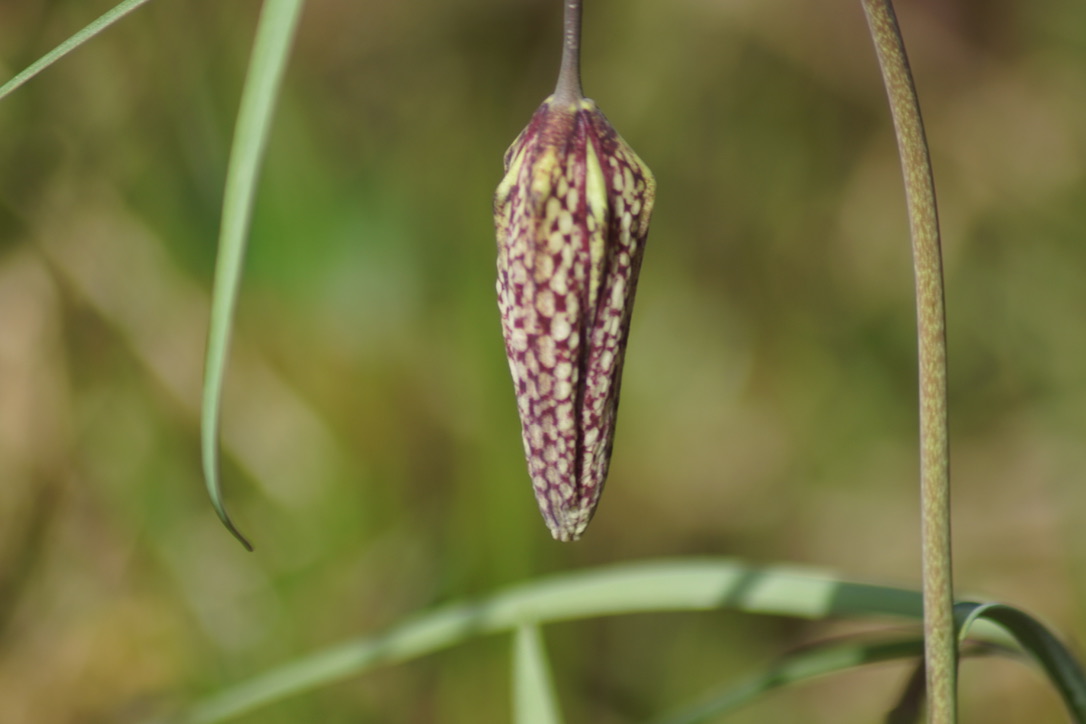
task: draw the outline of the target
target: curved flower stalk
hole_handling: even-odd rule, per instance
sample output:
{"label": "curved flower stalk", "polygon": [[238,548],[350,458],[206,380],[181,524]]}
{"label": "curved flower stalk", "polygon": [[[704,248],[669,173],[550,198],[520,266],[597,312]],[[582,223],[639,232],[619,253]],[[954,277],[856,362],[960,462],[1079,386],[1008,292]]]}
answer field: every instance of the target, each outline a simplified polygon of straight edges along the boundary
{"label": "curved flower stalk", "polygon": [[596,105],[581,93],[576,61],[579,32],[579,2],[568,3],[563,68],[556,93],[546,99],[504,157],[506,173],[495,194],[495,210],[498,244],[498,297],[507,354],[516,392],[529,471],[541,512],[554,537],[564,542],[580,538],[595,510],[608,472],[629,322],[655,194],[655,182],[651,172],[616,132]]}

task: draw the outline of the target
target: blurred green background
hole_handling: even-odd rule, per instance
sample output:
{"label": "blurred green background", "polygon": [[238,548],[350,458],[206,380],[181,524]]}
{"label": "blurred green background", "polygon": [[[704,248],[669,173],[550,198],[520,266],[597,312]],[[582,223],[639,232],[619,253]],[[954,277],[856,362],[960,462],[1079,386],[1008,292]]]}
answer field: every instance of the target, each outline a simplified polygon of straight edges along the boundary
{"label": "blurred green background", "polygon": [[[224,473],[233,513],[258,548],[247,555],[214,518],[199,475],[197,422],[210,286],[226,158],[259,2],[156,0],[0,103],[0,722],[138,722],[312,650],[385,627],[422,608],[552,572],[667,555],[731,555],[761,563],[793,561],[876,581],[919,586],[914,312],[908,240],[895,142],[860,4],[854,0],[590,0],[585,11],[584,87],[658,176],[659,194],[634,316],[610,483],[597,517],[581,543],[553,543],[531,497],[496,307],[491,195],[501,175],[501,155],[554,84],[560,40],[559,0],[328,0],[308,4],[285,85],[258,197],[224,408]],[[944,230],[948,293],[957,589],[1026,607],[1078,642],[1086,636],[1086,444],[1086,5],[1072,0],[920,0],[898,3],[932,145]],[[569,722],[636,722],[754,670],[798,645],[857,628],[724,614],[639,616],[548,627],[557,684]],[[491,638],[327,688],[240,719],[245,722],[508,722],[508,641]],[[867,722],[888,710],[912,669],[888,665],[778,692],[727,721]],[[965,663],[962,712],[971,722],[1058,721],[1059,703],[1038,676],[1012,661]],[[0,75],[7,78],[110,7],[110,0],[23,0],[0,3]]]}

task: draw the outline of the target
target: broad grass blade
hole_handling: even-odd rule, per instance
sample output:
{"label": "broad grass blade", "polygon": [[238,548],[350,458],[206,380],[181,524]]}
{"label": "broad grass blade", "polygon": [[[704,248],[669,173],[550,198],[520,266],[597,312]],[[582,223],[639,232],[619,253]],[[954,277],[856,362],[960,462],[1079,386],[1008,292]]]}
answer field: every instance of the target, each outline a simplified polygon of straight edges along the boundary
{"label": "broad grass blade", "polygon": [[392,629],[310,654],[215,694],[196,705],[184,720],[193,724],[207,724],[229,720],[290,696],[337,682],[378,667],[399,663],[447,648],[476,636],[511,631],[525,625],[629,613],[731,609],[752,613],[815,619],[834,617],[887,616],[920,620],[922,613],[921,595],[915,591],[845,581],[824,573],[792,567],[754,567],[735,560],[700,558],[625,564],[542,579],[510,588],[473,602],[452,604],[419,616]]}

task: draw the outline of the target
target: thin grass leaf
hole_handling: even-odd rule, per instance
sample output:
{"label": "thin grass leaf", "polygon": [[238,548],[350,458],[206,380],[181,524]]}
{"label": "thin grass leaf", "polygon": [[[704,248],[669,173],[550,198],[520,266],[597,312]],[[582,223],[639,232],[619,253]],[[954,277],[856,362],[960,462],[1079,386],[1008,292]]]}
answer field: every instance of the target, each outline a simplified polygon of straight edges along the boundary
{"label": "thin grass leaf", "polygon": [[[922,636],[873,639],[869,634],[811,645],[794,652],[771,665],[764,672],[735,685],[695,706],[662,719],[654,720],[652,724],[697,724],[730,713],[751,703],[759,696],[790,684],[866,665],[904,659],[920,659],[918,674],[913,676],[899,702],[886,718],[886,724],[911,724],[918,720],[924,697],[923,655],[924,643]],[[962,649],[962,657],[998,654],[1019,657],[1018,649],[988,642],[971,642]]]}
{"label": "thin grass leaf", "polygon": [[227,173],[213,292],[202,404],[201,445],[205,482],[213,507],[226,527],[250,551],[253,547],[234,525],[224,505],[219,474],[218,445],[222,390],[234,312],[240,280],[257,176],[269,132],[273,110],[304,0],[266,0],[261,13],[242,96]]}
{"label": "thin grass leaf", "polygon": [[964,640],[973,626],[985,620],[996,623],[1012,635],[1016,642],[1038,662],[1062,698],[1069,713],[1077,724],[1086,724],[1086,677],[1079,662],[1066,646],[1042,623],[1019,609],[999,603],[960,603],[955,608],[956,617],[960,620],[959,639]]}
{"label": "thin grass leaf", "polygon": [[[926,695],[926,682],[924,661],[921,660],[908,680],[896,704],[887,714],[883,724],[914,724],[920,720],[923,714]],[[1020,659],[1024,654],[1014,643],[1013,637],[1007,636],[1002,644],[989,641],[960,641],[959,654],[960,658],[1000,655],[1009,658]]]}
{"label": "thin grass leaf", "polygon": [[544,644],[538,627],[534,625],[526,625],[518,628],[514,637],[514,688],[513,692],[514,720],[515,724],[561,724],[562,720],[559,706],[551,677]]}
{"label": "thin grass leaf", "polygon": [[796,682],[869,664],[923,656],[923,637],[917,637],[886,641],[853,640],[815,646],[790,655],[770,667],[765,671],[687,710],[654,721],[654,724],[698,724],[745,706],[758,697],[772,690]]}
{"label": "thin grass leaf", "polygon": [[279,700],[351,677],[376,667],[398,663],[449,647],[476,636],[513,630],[523,625],[629,613],[731,609],[744,612],[814,619],[860,616],[887,616],[920,619],[922,615],[921,595],[915,591],[843,581],[824,573],[790,567],[757,568],[729,559],[679,559],[620,565],[542,579],[507,589],[475,602],[451,604],[408,621],[381,634],[365,637],[311,654],[211,696],[195,706],[183,721],[198,724],[226,721]]}
{"label": "thin grass leaf", "polygon": [[76,33],[0,87],[0,100],[1,100],[54,63],[93,37],[141,6],[150,0],[124,0]]}

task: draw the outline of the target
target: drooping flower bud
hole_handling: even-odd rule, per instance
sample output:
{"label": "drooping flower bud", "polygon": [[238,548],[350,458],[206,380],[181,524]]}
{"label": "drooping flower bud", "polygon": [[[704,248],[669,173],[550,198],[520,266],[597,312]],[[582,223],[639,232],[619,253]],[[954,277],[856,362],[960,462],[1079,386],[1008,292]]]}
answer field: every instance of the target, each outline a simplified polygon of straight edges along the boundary
{"label": "drooping flower bud", "polygon": [[566,542],[580,537],[596,509],[609,467],[630,317],[654,199],[655,181],[650,171],[613,128],[593,101],[560,93],[546,99],[504,157],[506,173],[496,192],[495,209],[498,244],[498,293],[505,344],[516,393],[529,472],[540,509],[553,537]]}

